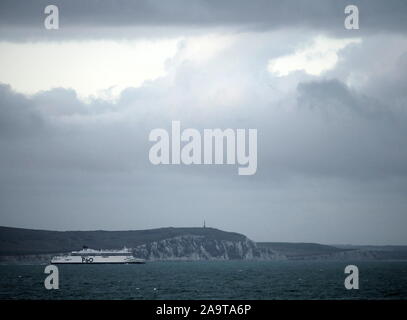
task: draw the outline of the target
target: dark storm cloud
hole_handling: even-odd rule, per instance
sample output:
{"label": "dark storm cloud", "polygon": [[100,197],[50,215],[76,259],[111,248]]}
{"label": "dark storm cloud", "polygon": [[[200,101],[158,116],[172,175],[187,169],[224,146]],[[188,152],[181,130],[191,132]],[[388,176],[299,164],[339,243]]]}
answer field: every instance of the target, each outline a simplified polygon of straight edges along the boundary
{"label": "dark storm cloud", "polygon": [[[343,83],[337,79],[304,82],[298,85],[298,104],[300,109],[305,108],[322,120],[319,128],[322,135],[317,138],[319,142],[315,149],[316,157],[312,156],[313,152],[305,153],[301,156],[301,160],[313,167],[317,173],[319,169],[326,174],[332,173],[357,178],[407,177],[407,144],[404,138],[407,134],[407,120],[406,113],[397,109],[387,102],[372,98],[349,88]],[[312,161],[307,161],[311,157]]]}
{"label": "dark storm cloud", "polygon": [[[168,32],[165,28],[171,27],[233,27],[239,30],[251,29],[258,30],[267,30],[291,27],[319,29],[320,31],[346,34],[344,27],[344,7],[349,4],[354,4],[359,7],[361,28],[360,32],[365,33],[387,32],[392,31],[405,33],[407,29],[407,22],[405,18],[407,11],[407,3],[402,0],[380,1],[359,0],[351,1],[319,0],[308,1],[304,0],[267,0],[245,1],[228,0],[218,1],[200,0],[196,1],[178,0],[169,1],[151,0],[134,1],[126,0],[105,0],[101,1],[91,0],[86,1],[76,0],[66,1],[59,0],[51,2],[59,7],[61,28],[59,36],[88,38],[90,34],[102,37],[128,37],[132,35],[132,31],[116,32],[107,29],[117,27],[147,27],[144,32],[149,32],[148,27],[166,27],[160,30],[164,33]],[[1,33],[2,38],[24,37],[28,38],[35,36],[55,38],[55,34],[43,31],[44,7],[51,3],[47,0],[28,1],[20,0],[2,0],[0,6],[0,23],[3,29]],[[103,33],[98,34],[98,28],[103,29]]]}

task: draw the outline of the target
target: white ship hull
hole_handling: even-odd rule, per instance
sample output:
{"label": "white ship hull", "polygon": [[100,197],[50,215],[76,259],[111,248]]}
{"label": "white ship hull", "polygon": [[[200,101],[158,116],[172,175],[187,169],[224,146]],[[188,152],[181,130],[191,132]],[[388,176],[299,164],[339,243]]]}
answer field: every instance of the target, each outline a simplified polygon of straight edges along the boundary
{"label": "white ship hull", "polygon": [[145,260],[136,258],[133,256],[129,250],[115,251],[110,250],[110,251],[105,250],[105,251],[100,250],[100,251],[89,249],[83,249],[85,250],[71,252],[73,253],[69,255],[54,256],[51,260],[51,264],[141,264],[145,263]]}
{"label": "white ship hull", "polygon": [[121,257],[122,256],[103,257],[99,256],[88,256],[84,257],[76,256],[68,256],[64,257],[63,256],[59,257],[55,257],[51,259],[51,264],[142,264],[146,262],[142,259],[138,259],[125,256]]}

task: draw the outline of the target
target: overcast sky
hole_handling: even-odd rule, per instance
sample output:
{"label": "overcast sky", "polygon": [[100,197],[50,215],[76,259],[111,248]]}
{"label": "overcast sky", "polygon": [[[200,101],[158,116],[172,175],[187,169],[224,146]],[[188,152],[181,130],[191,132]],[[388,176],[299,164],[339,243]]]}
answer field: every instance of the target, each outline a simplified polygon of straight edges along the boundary
{"label": "overcast sky", "polygon": [[[407,244],[407,1],[260,1],[99,1],[2,1],[0,5],[0,225],[40,229],[67,230],[122,230],[175,226],[201,226],[205,218],[207,226],[243,233],[253,240],[364,244]],[[258,170],[254,176],[239,176],[234,165],[153,166],[149,161],[149,132],[156,128],[170,129],[172,120],[180,120],[182,129],[189,128],[254,128],[258,130]],[[346,30],[344,9],[347,4],[357,4],[360,15],[360,30]],[[60,30],[46,30],[44,9],[49,3],[59,6]]]}

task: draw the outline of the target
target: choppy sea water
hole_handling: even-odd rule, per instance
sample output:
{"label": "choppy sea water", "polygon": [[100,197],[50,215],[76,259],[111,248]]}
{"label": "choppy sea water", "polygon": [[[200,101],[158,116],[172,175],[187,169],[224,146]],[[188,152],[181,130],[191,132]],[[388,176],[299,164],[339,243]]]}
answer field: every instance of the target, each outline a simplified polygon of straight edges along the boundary
{"label": "choppy sea water", "polygon": [[[44,286],[45,273],[43,265],[0,265],[0,299],[407,299],[407,262],[385,261],[367,262],[295,261],[196,261],[194,262],[152,262],[142,265],[67,265],[59,266],[59,290],[46,290]],[[344,269],[347,264],[356,264],[359,269],[359,290],[346,290],[344,286]]]}

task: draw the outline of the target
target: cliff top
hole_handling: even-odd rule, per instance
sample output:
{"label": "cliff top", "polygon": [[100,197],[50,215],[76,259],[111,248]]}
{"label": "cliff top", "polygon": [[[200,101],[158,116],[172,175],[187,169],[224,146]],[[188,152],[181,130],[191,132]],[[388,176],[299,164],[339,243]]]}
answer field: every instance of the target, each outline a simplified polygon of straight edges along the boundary
{"label": "cliff top", "polygon": [[83,245],[96,249],[116,249],[125,246],[131,248],[143,244],[186,235],[193,235],[202,236],[208,239],[220,240],[237,241],[247,239],[244,235],[237,233],[224,231],[213,228],[175,228],[171,227],[145,230],[109,231],[100,230],[92,231],[58,231],[38,230],[0,226],[0,255],[14,255],[39,254],[65,252],[81,249]]}

